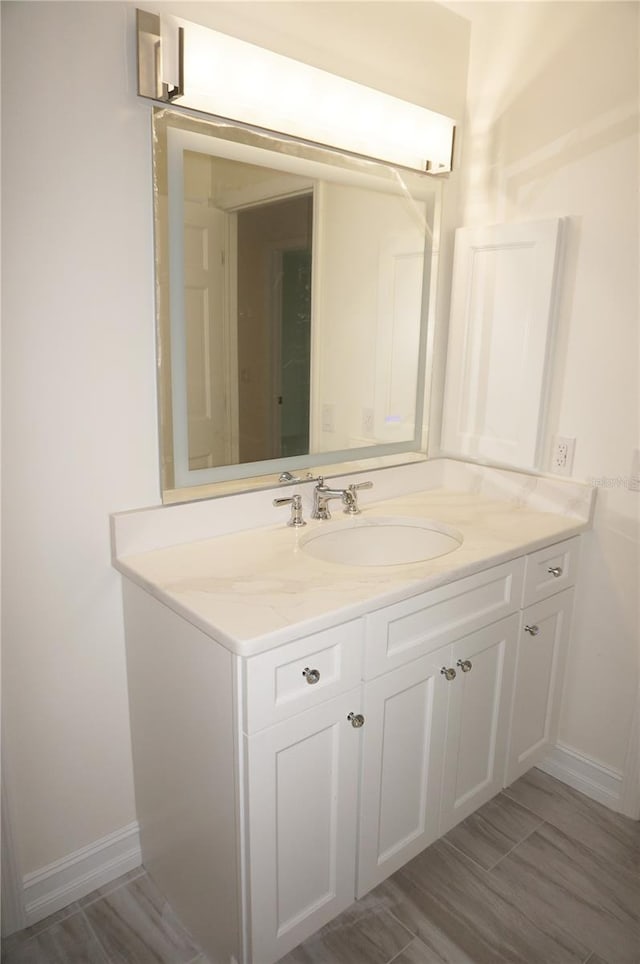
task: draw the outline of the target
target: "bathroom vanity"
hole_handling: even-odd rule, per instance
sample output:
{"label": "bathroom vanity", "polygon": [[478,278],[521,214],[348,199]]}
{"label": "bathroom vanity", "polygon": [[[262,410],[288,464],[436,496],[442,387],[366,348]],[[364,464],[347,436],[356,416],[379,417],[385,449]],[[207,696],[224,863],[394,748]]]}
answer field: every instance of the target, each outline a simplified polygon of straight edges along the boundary
{"label": "bathroom vanity", "polygon": [[[219,964],[271,964],[542,759],[555,738],[566,657],[581,532],[589,525],[592,493],[587,486],[444,463],[375,472],[376,489],[368,494],[361,519],[426,520],[463,536],[457,549],[427,561],[393,566],[347,566],[318,559],[304,549],[324,521],[295,530],[270,506],[274,491],[237,497],[236,510],[223,499],[114,517],[115,563],[123,575],[136,796],[144,864],[207,954]],[[355,522],[334,512],[331,527],[352,526]],[[193,534],[208,512],[210,529],[195,540]],[[298,487],[308,505],[312,486]],[[253,527],[252,514],[263,513],[260,527]]]}

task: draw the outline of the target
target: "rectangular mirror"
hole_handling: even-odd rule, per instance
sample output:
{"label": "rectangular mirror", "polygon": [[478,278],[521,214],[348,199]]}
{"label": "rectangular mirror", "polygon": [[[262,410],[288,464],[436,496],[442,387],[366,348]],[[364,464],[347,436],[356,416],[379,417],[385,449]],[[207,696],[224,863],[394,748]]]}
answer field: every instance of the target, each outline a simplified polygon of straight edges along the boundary
{"label": "rectangular mirror", "polygon": [[154,170],[162,491],[173,502],[175,490],[237,480],[238,491],[258,476],[368,459],[425,451],[425,404],[429,382],[426,363],[441,186],[438,179],[224,123],[205,121],[168,110],[154,110]]}

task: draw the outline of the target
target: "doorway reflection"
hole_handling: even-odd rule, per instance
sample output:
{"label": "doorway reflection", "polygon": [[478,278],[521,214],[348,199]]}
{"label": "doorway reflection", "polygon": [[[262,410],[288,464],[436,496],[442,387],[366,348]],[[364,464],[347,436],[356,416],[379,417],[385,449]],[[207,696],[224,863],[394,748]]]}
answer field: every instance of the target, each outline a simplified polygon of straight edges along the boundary
{"label": "doorway reflection", "polygon": [[307,454],[309,450],[309,426],[313,197],[310,192],[296,197],[256,205],[237,212],[238,400],[239,445],[238,462],[249,462]]}

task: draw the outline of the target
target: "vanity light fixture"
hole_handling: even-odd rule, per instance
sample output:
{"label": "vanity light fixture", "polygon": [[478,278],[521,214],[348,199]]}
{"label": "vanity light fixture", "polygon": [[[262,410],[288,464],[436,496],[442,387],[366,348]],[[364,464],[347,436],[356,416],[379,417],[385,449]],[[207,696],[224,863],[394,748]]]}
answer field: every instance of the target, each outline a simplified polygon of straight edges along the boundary
{"label": "vanity light fixture", "polygon": [[[138,93],[153,100],[167,102],[230,120],[424,172],[443,173],[451,170],[455,122],[441,114],[203,26],[174,17],[163,17],[137,10],[138,69]],[[167,55],[177,50],[178,58],[171,71]],[[165,72],[175,74],[173,85],[166,82]]]}

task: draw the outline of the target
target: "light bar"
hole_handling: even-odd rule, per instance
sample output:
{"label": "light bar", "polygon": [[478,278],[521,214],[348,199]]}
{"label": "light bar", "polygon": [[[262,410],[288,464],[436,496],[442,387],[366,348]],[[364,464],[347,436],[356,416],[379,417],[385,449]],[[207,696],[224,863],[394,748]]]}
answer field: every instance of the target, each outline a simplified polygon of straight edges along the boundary
{"label": "light bar", "polygon": [[[454,124],[450,118],[382,92],[202,26],[176,18],[169,18],[178,42],[179,28],[184,57],[176,87],[163,82],[159,17],[138,11],[139,89],[141,95],[172,102],[222,118],[258,127],[421,171],[441,172],[451,170]],[[149,89],[143,90],[141,64],[149,50],[153,50],[153,80]],[[157,39],[150,43],[148,24],[158,20]]]}

